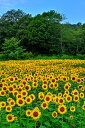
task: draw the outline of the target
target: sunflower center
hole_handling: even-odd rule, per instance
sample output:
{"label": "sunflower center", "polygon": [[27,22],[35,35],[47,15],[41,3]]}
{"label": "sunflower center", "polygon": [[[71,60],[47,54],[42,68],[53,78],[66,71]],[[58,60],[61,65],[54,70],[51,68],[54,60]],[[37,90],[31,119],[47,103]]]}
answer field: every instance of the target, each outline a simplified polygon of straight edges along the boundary
{"label": "sunflower center", "polygon": [[7,110],[10,110],[10,107],[7,107]]}
{"label": "sunflower center", "polygon": [[46,97],[46,101],[49,101],[51,99],[48,97]]}
{"label": "sunflower center", "polygon": [[68,97],[67,99],[69,102],[70,98],[70,97]]}
{"label": "sunflower center", "polygon": [[19,100],[19,104],[22,104],[24,102],[21,100]]}
{"label": "sunflower center", "polygon": [[4,95],[4,92],[1,92],[2,95]]}
{"label": "sunflower center", "polygon": [[64,110],[64,107],[61,107],[60,110],[62,112],[64,112],[65,108]]}
{"label": "sunflower center", "polygon": [[8,119],[11,120],[12,120],[12,116],[8,116]]}
{"label": "sunflower center", "polygon": [[63,103],[63,99],[60,99],[60,103]]}
{"label": "sunflower center", "polygon": [[53,116],[56,117],[56,113],[53,113]]}
{"label": "sunflower center", "polygon": [[43,107],[46,107],[46,103],[45,104],[44,102]]}
{"label": "sunflower center", "polygon": [[27,98],[27,102],[30,102],[30,98]]}
{"label": "sunflower center", "polygon": [[35,117],[39,116],[38,115],[38,112],[34,112],[33,115]]}
{"label": "sunflower center", "polygon": [[11,87],[8,89],[11,91],[14,89]]}
{"label": "sunflower center", "polygon": [[23,95],[26,95],[26,92],[23,92]]}

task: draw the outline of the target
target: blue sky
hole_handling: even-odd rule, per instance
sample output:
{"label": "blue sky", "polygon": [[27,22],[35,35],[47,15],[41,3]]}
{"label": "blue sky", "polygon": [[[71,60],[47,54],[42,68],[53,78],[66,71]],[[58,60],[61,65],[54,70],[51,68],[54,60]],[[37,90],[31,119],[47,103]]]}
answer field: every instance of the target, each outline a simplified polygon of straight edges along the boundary
{"label": "blue sky", "polygon": [[0,15],[2,15],[2,14],[7,12],[9,10],[14,9],[18,10],[16,9],[20,9],[22,10],[26,13],[32,14],[32,16],[34,16],[38,14],[40,14],[47,11],[54,10],[57,12],[65,15],[67,19],[63,22],[68,22],[73,23],[73,24],[78,22],[85,23],[85,0],[0,0]]}

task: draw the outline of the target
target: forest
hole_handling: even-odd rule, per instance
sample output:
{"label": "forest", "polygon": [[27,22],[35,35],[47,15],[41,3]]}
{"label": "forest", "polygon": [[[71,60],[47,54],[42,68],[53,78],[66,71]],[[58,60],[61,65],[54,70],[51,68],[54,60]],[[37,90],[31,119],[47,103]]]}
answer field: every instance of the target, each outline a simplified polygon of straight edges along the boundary
{"label": "forest", "polygon": [[51,10],[47,12],[43,12],[42,14],[38,14],[34,16],[28,13],[28,14],[19,9],[17,10],[12,9],[3,14],[0,18],[0,60],[7,60],[11,59],[15,60],[22,59],[27,59],[30,57],[34,57],[40,55],[52,56],[53,55],[62,55],[81,56],[81,59],[83,55],[85,58],[85,24],[83,24],[79,22],[77,24],[63,23],[63,22],[65,18],[62,14],[58,13],[54,10]]}

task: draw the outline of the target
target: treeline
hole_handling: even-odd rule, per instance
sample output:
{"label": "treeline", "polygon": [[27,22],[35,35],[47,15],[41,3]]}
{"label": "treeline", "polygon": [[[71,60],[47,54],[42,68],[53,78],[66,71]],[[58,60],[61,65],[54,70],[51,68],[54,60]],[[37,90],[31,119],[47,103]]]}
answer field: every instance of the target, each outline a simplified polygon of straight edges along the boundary
{"label": "treeline", "polygon": [[65,17],[64,17],[59,13],[58,13],[53,10],[46,12],[44,12],[33,17],[31,14],[27,14],[23,12],[24,11],[17,9],[19,10],[12,10],[8,11],[0,17],[0,58],[3,59],[28,59],[28,57],[32,57],[38,55],[64,55],[62,54],[71,55],[75,55],[73,56],[80,55],[84,55],[85,53],[85,24],[81,24],[80,22],[76,24],[72,24],[68,23],[63,24],[61,21],[63,21]]}

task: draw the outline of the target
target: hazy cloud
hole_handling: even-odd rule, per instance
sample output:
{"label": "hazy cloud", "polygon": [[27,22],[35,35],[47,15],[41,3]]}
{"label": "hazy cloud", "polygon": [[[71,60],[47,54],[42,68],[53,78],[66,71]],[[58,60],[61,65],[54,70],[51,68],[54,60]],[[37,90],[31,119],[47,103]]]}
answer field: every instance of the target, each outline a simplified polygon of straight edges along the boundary
{"label": "hazy cloud", "polygon": [[15,3],[13,1],[9,0],[0,0],[0,9],[5,9],[10,7]]}
{"label": "hazy cloud", "polygon": [[27,2],[27,0],[0,0],[0,9],[8,9],[13,7],[19,4],[23,4]]}

